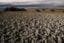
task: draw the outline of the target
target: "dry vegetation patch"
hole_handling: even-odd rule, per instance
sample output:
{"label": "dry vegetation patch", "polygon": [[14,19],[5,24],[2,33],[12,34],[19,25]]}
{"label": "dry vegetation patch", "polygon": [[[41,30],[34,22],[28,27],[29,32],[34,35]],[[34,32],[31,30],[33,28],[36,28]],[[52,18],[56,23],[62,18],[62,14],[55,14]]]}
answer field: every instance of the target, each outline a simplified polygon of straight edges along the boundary
{"label": "dry vegetation patch", "polygon": [[0,14],[0,43],[64,43],[64,13],[59,11],[54,10],[56,11],[52,10],[52,13],[49,9],[49,12],[48,10],[46,11],[42,11],[42,9],[38,9],[42,12],[37,11],[39,12],[29,10],[25,11],[13,11],[15,12],[11,11],[3,12],[4,13]]}

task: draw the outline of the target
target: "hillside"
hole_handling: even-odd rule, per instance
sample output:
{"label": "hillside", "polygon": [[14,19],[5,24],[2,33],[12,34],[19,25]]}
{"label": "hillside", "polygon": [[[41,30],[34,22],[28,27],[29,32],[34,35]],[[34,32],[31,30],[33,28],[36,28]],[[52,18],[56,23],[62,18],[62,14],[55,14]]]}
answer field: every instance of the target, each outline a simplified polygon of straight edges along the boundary
{"label": "hillside", "polygon": [[27,9],[24,11],[8,11],[0,13],[0,43],[64,43],[64,10],[60,9]]}

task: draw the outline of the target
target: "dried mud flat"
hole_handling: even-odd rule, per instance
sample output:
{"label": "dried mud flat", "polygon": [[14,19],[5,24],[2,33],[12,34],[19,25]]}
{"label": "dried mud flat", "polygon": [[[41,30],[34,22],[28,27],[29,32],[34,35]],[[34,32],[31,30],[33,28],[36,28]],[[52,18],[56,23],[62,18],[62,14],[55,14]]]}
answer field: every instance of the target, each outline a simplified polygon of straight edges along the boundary
{"label": "dried mud flat", "polygon": [[64,43],[64,12],[60,11],[61,10],[56,11],[50,10],[52,11],[46,10],[47,11],[42,11],[42,8],[41,10],[37,10],[35,11],[34,9],[30,9],[26,11],[10,11],[4,12],[0,14],[0,43]]}

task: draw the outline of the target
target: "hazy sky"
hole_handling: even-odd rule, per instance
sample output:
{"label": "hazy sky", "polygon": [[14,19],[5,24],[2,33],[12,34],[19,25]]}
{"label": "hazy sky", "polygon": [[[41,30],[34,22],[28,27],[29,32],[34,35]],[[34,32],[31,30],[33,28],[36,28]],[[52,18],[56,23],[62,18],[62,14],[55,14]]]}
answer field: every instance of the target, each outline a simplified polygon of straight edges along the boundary
{"label": "hazy sky", "polygon": [[35,2],[39,1],[44,2],[53,2],[51,1],[56,2],[64,2],[64,0],[0,0],[0,2]]}
{"label": "hazy sky", "polygon": [[14,2],[25,2],[36,3],[45,3],[43,2],[48,3],[64,3],[64,0],[0,0],[0,2],[9,2],[7,3]]}
{"label": "hazy sky", "polygon": [[0,2],[16,2],[14,1],[19,2],[30,2],[41,1],[45,1],[43,0],[0,0]]}

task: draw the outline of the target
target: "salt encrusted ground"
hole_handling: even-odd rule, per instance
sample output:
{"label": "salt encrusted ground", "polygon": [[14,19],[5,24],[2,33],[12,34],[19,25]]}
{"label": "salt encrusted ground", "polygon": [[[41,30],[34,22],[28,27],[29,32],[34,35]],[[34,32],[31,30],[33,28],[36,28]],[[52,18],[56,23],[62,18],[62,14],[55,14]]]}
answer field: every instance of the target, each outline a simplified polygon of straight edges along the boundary
{"label": "salt encrusted ground", "polygon": [[50,12],[52,11],[43,11],[39,12],[28,10],[30,11],[21,12],[23,11],[19,11],[15,12],[17,11],[13,12],[11,12],[7,11],[9,12],[5,12],[1,14],[0,15],[0,43],[64,43],[64,13],[60,11]]}

